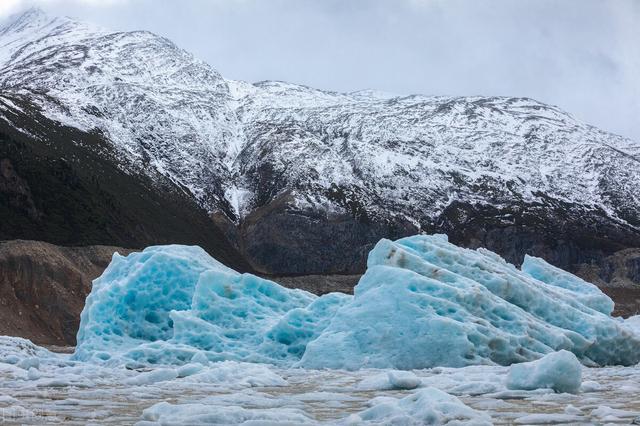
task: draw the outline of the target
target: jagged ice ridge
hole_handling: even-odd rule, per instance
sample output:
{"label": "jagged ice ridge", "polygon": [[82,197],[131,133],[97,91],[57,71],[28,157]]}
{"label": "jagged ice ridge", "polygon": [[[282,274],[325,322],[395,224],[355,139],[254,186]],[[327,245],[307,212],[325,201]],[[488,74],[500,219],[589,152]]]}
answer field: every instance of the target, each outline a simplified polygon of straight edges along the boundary
{"label": "jagged ice ridge", "polygon": [[124,257],[117,255],[94,285],[82,313],[75,359],[130,365],[179,364],[227,360],[269,363],[276,365],[357,370],[361,368],[419,369],[439,366],[456,367],[479,364],[504,365],[535,360],[553,351],[568,350],[587,365],[631,365],[640,361],[640,337],[618,319],[610,317],[612,302],[594,286],[537,259],[529,258],[521,271],[490,251],[464,249],[448,243],[445,235],[420,235],[395,241],[381,240],[369,254],[368,269],[355,288],[354,296],[335,293],[318,297],[304,291],[286,288],[250,274],[239,274],[209,257],[201,248],[184,246],[158,246]]}

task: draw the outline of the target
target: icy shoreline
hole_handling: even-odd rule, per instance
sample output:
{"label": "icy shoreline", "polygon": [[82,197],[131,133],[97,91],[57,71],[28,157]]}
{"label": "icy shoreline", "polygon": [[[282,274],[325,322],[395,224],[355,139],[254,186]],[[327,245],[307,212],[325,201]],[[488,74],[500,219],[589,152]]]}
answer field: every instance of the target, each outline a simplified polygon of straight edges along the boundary
{"label": "icy shoreline", "polygon": [[[394,370],[364,369],[358,371],[282,368],[267,364],[224,362],[197,367],[160,366],[138,370],[129,370],[123,366],[109,367],[71,360],[69,354],[53,354],[17,338],[0,337],[0,414],[6,424],[132,424],[138,422],[142,424],[212,424],[216,418],[223,424],[240,424],[249,419],[280,424],[289,418],[291,424],[356,424],[366,422],[359,416],[374,407],[386,407],[383,413],[393,413],[401,399],[411,397],[417,400],[426,389],[434,388],[453,396],[479,414],[477,418],[461,418],[459,424],[486,424],[487,420],[494,424],[629,424],[640,415],[640,403],[637,398],[640,368],[630,367],[582,368],[582,384],[577,394],[555,392],[551,389],[509,390],[506,385],[510,367],[494,366],[472,366],[460,368],[436,368],[410,371],[419,381],[417,389],[397,389],[390,382],[388,373]],[[173,370],[191,374],[184,377],[174,377]],[[418,417],[406,424],[421,424]]]}

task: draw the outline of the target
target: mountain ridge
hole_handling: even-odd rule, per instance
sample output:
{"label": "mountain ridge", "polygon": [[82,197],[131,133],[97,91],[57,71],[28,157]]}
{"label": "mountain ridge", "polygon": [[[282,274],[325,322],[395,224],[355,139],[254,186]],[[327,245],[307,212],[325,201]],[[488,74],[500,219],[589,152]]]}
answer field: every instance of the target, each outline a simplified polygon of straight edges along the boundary
{"label": "mountain ridge", "polygon": [[457,245],[485,245],[517,263],[526,251],[543,256],[562,267],[587,262],[625,248],[640,246],[640,144],[582,123],[560,109],[526,98],[499,97],[383,96],[371,90],[348,93],[330,92],[285,82],[265,81],[254,84],[226,79],[213,68],[164,38],[148,32],[110,32],[67,18],[51,18],[33,9],[0,30],[0,97],[25,96],[50,119],[86,132],[99,131],[128,165],[123,169],[163,177],[186,189],[258,271],[283,274],[332,273],[357,273],[363,269],[367,250],[379,237],[398,237],[421,232],[449,232]]}

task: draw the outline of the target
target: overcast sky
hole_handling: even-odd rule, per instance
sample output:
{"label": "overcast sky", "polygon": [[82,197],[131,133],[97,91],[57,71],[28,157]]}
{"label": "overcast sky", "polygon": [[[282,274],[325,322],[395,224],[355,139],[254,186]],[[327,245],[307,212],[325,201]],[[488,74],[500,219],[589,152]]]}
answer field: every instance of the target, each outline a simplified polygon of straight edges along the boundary
{"label": "overcast sky", "polygon": [[16,12],[34,3],[53,13],[79,17],[116,30],[146,29],[165,36],[211,64],[227,78],[255,81],[270,79],[283,80],[336,91],[351,91],[370,88],[401,94],[525,96],[560,106],[580,119],[605,129],[640,141],[640,0],[203,0],[0,0],[0,16]]}

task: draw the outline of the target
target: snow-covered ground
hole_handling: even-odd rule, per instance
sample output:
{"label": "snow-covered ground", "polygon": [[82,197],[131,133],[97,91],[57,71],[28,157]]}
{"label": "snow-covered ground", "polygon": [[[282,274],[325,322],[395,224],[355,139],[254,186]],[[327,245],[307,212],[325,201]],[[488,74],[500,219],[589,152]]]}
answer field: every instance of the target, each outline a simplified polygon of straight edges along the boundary
{"label": "snow-covered ground", "polygon": [[[0,420],[8,424],[44,424],[58,422],[70,424],[128,424],[145,421],[166,424],[231,424],[261,420],[271,421],[275,424],[362,423],[366,420],[386,424],[392,416],[405,416],[406,424],[421,424],[426,419],[436,419],[436,424],[456,419],[469,424],[547,424],[560,423],[583,424],[629,424],[640,415],[640,367],[582,368],[582,384],[577,394],[557,393],[550,389],[539,389],[530,391],[510,390],[506,386],[509,367],[493,366],[473,366],[461,368],[436,368],[413,371],[418,380],[416,389],[394,389],[387,370],[366,369],[357,371],[290,369],[264,364],[225,362],[186,366],[157,366],[152,369],[130,370],[124,367],[107,367],[71,360],[70,354],[56,354],[40,349],[20,339],[3,337],[0,341]],[[466,409],[455,401],[441,401],[442,396],[434,388],[456,397],[471,409]]]}

